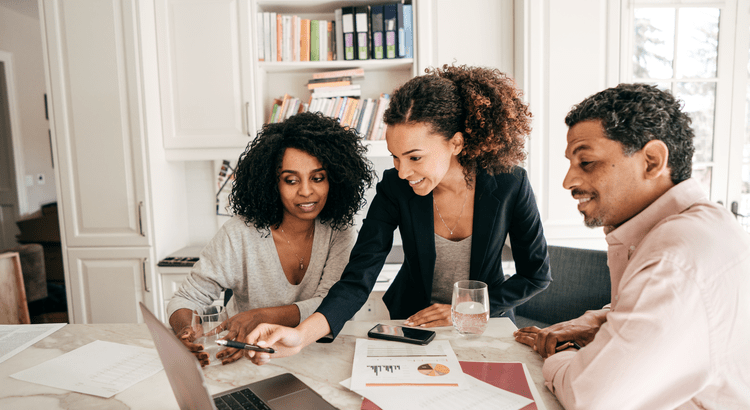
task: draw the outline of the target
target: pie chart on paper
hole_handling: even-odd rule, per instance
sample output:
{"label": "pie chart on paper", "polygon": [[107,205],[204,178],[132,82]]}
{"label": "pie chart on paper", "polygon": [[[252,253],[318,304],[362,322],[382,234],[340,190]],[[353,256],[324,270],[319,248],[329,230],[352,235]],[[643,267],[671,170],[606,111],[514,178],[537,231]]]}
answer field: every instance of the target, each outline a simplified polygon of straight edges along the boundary
{"label": "pie chart on paper", "polygon": [[428,363],[418,366],[417,370],[421,373],[428,376],[442,376],[450,373],[450,369],[446,366],[441,364],[435,364]]}

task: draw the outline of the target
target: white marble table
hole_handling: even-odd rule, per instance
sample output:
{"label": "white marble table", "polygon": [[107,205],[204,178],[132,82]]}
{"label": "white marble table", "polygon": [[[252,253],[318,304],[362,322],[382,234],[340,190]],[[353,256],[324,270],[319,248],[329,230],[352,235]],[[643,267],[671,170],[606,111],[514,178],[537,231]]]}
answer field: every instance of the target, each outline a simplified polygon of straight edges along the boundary
{"label": "white marble table", "polygon": [[[102,324],[98,325],[68,325],[15,356],[0,364],[0,409],[179,409],[163,371],[108,399],[16,380],[9,375],[41,363],[94,341],[101,340],[153,348],[153,342],[145,324]],[[259,367],[244,359],[226,366],[212,366],[205,369],[204,374],[212,394],[285,372],[294,373],[335,406],[343,410],[359,410],[361,405],[361,397],[340,385],[339,382],[350,377],[356,338],[366,337],[366,332],[378,322],[350,321],[332,344],[315,343],[296,356],[272,360],[269,364]],[[526,364],[534,381],[542,402],[548,410],[563,409],[544,385],[541,372],[542,360],[533,350],[514,341],[512,333],[516,328],[510,320],[505,318],[493,318],[484,336],[473,339],[462,338],[450,327],[437,328],[436,340],[449,339],[459,360],[477,361],[522,362]],[[399,321],[380,321],[384,323],[399,324]]]}

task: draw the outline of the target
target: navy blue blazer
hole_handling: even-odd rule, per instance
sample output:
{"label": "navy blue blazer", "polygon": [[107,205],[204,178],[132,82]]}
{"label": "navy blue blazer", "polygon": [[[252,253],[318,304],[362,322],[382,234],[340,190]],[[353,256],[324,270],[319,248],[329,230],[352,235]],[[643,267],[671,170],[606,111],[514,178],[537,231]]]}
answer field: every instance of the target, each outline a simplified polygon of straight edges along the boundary
{"label": "navy blue blazer", "polygon": [[[344,325],[361,307],[367,299],[392,247],[394,230],[398,227],[402,238],[404,255],[403,265],[383,298],[392,319],[404,319],[430,305],[435,261],[433,195],[418,196],[405,180],[399,179],[396,169],[388,169],[376,187],[376,193],[340,281],[333,285],[317,310],[326,316],[334,338]],[[551,280],[547,247],[540,217],[532,189],[524,169],[517,166],[509,172],[493,176],[483,173],[478,173],[476,181],[470,266],[470,279],[479,280],[488,284],[491,317],[497,317],[519,305],[547,287]],[[501,253],[507,236],[509,236],[517,273],[505,281],[502,268]]]}

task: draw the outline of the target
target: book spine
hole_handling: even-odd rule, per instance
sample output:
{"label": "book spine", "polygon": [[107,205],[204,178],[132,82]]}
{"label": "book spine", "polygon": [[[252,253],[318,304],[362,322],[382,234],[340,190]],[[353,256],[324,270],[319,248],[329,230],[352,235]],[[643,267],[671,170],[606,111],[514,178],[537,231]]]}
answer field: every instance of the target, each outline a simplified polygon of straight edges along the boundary
{"label": "book spine", "polygon": [[276,24],[276,46],[277,48],[276,61],[283,61],[283,16],[278,14],[277,13]]}
{"label": "book spine", "polygon": [[334,22],[329,20],[327,23],[327,61],[334,61],[335,47],[335,43]]}
{"label": "book spine", "polygon": [[322,72],[314,73],[312,76],[313,79],[321,79],[341,77],[352,77],[350,78],[364,77],[364,69],[360,68],[352,68],[354,69],[349,69],[333,71]]}
{"label": "book spine", "polygon": [[264,46],[264,57],[265,57],[264,61],[271,61],[271,37],[270,12],[264,12],[263,14]]}
{"label": "book spine", "polygon": [[277,55],[277,20],[275,12],[271,12],[269,17],[270,21],[269,27],[271,47],[270,50],[271,53],[269,57],[268,61],[276,61]]}
{"label": "book spine", "polygon": [[335,30],[336,42],[336,60],[344,60],[344,48],[343,25],[343,20],[342,9],[336,9],[335,12],[335,24],[334,26]]}
{"label": "book spine", "polygon": [[307,84],[308,90],[320,89],[324,89],[332,87],[336,87],[345,86],[351,85],[351,80],[341,80],[337,81],[318,83],[311,83]]}
{"label": "book spine", "polygon": [[265,61],[264,40],[264,13],[256,13],[256,32],[257,40],[256,44],[258,57],[258,61]]}
{"label": "book spine", "polygon": [[327,21],[321,19],[319,22],[319,55],[320,61],[327,61],[327,44],[328,46],[327,37]]}
{"label": "book spine", "polygon": [[405,43],[404,17],[403,12],[403,3],[396,3],[397,11],[397,43],[398,45],[397,50],[397,54],[398,58],[404,58],[406,54]]}
{"label": "book spine", "polygon": [[393,59],[397,57],[397,13],[396,4],[388,4],[384,6],[383,18],[385,42],[385,58],[389,59]]}
{"label": "book spine", "polygon": [[319,37],[320,33],[318,20],[310,20],[310,61],[320,61],[320,44]]}
{"label": "book spine", "polygon": [[301,49],[300,45],[301,35],[301,19],[297,16],[292,16],[292,28],[293,36],[292,34],[293,61],[301,61]]}
{"label": "book spine", "polygon": [[282,61],[288,62],[293,61],[292,52],[292,16],[282,16],[282,34],[283,44]]}
{"label": "book spine", "polygon": [[300,45],[300,61],[310,61],[310,29],[311,21],[308,19],[302,19],[301,22]]}
{"label": "book spine", "polygon": [[404,40],[405,53],[405,58],[413,58],[413,36],[412,5],[403,5],[405,41]]}
{"label": "book spine", "polygon": [[356,59],[363,60],[367,60],[369,57],[369,35],[368,26],[369,28],[368,10],[368,6],[359,6],[361,7],[356,7],[355,24],[357,47]]}

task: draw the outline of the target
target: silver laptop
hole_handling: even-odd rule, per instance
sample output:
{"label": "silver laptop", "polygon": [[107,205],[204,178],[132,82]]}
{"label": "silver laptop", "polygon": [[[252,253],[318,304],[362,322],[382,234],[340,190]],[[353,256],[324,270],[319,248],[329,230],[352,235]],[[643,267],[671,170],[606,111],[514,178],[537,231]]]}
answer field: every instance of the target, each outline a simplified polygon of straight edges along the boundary
{"label": "silver laptop", "polygon": [[200,364],[193,354],[176,338],[172,331],[154,316],[142,302],[140,305],[144,319],[152,336],[158,353],[179,406],[181,410],[192,409],[204,410],[211,409],[252,409],[291,410],[304,409],[327,410],[336,408],[329,403],[294,375],[286,373],[211,396],[208,391]]}

